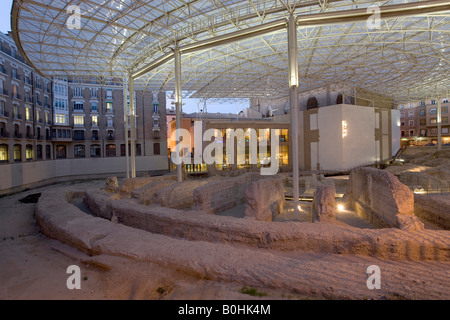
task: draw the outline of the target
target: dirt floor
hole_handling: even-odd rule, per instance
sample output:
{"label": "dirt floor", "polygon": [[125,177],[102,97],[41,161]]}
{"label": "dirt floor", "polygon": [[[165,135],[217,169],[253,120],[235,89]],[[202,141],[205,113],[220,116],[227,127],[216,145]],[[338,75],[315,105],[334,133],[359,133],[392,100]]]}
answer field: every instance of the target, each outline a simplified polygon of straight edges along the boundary
{"label": "dirt floor", "polygon": [[[273,288],[255,288],[246,293],[240,291],[246,286],[241,283],[228,283],[202,279],[154,264],[134,261],[125,258],[108,256],[100,256],[93,259],[67,245],[48,238],[41,233],[34,220],[34,203],[23,203],[19,201],[27,196],[64,185],[82,189],[104,187],[104,180],[94,180],[86,182],[78,182],[66,183],[40,188],[0,198],[0,299],[84,299],[168,299],[183,300],[274,299],[328,299],[355,298],[347,293],[354,284],[359,298],[364,287],[367,276],[362,270],[359,275],[354,268],[373,264],[379,265],[383,271],[383,284],[390,289],[378,299],[450,299],[450,262],[436,262],[386,261],[369,257],[306,253],[285,253],[286,257],[293,255],[302,258],[306,265],[316,266],[304,271],[307,278],[310,272],[312,278],[330,265],[336,266],[336,276],[326,275],[318,278],[316,290],[309,294],[295,293]],[[66,272],[69,265],[78,265],[81,269],[82,281],[80,290],[69,290],[65,284],[69,276]]]}

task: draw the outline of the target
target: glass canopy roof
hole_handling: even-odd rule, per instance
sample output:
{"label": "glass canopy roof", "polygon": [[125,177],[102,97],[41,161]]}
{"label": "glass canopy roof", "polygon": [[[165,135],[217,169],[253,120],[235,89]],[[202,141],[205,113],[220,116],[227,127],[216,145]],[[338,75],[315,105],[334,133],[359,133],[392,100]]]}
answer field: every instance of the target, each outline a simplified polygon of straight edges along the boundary
{"label": "glass canopy roof", "polygon": [[[297,18],[299,82],[298,86],[300,94],[309,94],[315,90],[340,90],[360,88],[392,98],[397,102],[449,96],[450,82],[449,78],[450,2],[437,0],[432,1],[304,0],[190,0],[14,0],[11,19],[14,39],[28,62],[48,77],[67,75],[95,77],[101,79],[114,77],[122,79],[131,74],[138,75],[135,88],[172,92],[175,86],[174,62],[171,56],[176,46],[181,50],[182,79],[183,91],[192,97],[205,98],[225,98],[284,97],[288,95],[288,54],[286,22],[292,12]],[[382,17],[380,24],[374,28],[366,18],[352,19],[352,12],[366,12],[370,5],[378,5],[381,10],[397,5],[402,7],[414,6],[414,10],[404,14],[400,9]],[[77,5],[80,11],[79,28],[68,27],[77,17],[72,5]],[[216,39],[225,39],[230,35],[238,35],[232,39],[211,45]],[[426,11],[430,4],[436,5],[430,11]],[[196,47],[203,42],[210,45]],[[255,30],[248,34],[246,30]]]}

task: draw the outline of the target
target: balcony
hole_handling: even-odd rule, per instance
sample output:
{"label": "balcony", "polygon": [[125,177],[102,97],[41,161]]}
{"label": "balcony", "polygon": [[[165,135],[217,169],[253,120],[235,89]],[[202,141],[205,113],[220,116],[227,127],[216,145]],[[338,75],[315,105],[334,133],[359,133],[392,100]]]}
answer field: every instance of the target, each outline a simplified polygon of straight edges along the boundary
{"label": "balcony", "polygon": [[99,141],[99,137],[97,136],[92,136],[91,140],[94,141]]}
{"label": "balcony", "polygon": [[15,138],[22,139],[23,135],[21,133],[17,133],[17,131],[14,136]]}
{"label": "balcony", "polygon": [[21,100],[21,96],[18,94],[12,94],[12,98],[14,99]]}
{"label": "balcony", "polygon": [[34,139],[34,135],[32,134],[27,134],[26,137],[28,139]]}
{"label": "balcony", "polygon": [[29,77],[25,77],[24,82],[26,84],[32,86],[32,83],[30,78]]}
{"label": "balcony", "polygon": [[42,102],[40,100],[36,100],[36,104],[39,106],[42,106]]}
{"label": "balcony", "polygon": [[47,102],[45,105],[45,109],[46,108],[50,109],[51,108],[49,104]]}
{"label": "balcony", "polygon": [[2,73],[6,75],[7,75],[7,71],[5,67],[2,65],[0,65],[0,73]]}
{"label": "balcony", "polygon": [[6,89],[2,88],[0,90],[0,94],[3,95],[8,96],[8,91]]}
{"label": "balcony", "polygon": [[12,118],[14,119],[12,120],[22,120],[22,115],[20,114],[13,114]]}
{"label": "balcony", "polygon": [[24,101],[28,103],[32,103],[33,101],[32,97],[28,96],[25,96],[25,97]]}
{"label": "balcony", "polygon": [[7,130],[4,130],[0,131],[0,138],[9,138],[10,136],[9,132],[5,131]]}
{"label": "balcony", "polygon": [[6,111],[2,112],[4,113],[0,113],[0,117],[4,117],[8,118],[9,117],[9,113]]}
{"label": "balcony", "polygon": [[38,119],[38,123],[43,124],[44,122],[44,120],[42,119]]}
{"label": "balcony", "polygon": [[116,140],[115,139],[115,138],[114,134],[110,134],[107,136],[107,140],[110,141]]}

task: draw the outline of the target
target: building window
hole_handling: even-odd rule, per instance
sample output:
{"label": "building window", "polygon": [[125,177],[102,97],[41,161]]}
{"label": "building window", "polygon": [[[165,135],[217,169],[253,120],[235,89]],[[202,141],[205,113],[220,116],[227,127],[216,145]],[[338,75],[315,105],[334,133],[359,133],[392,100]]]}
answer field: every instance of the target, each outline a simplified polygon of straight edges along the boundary
{"label": "building window", "polygon": [[75,145],[74,148],[74,157],[77,158],[84,158],[85,156],[85,146],[83,145]]}
{"label": "building window", "polygon": [[55,124],[59,124],[62,125],[67,124],[67,115],[63,114],[55,114]]}
{"label": "building window", "polygon": [[91,93],[91,98],[93,99],[97,98],[98,89],[96,88],[92,88],[90,89]]}
{"label": "building window", "polygon": [[153,123],[153,127],[158,128],[159,126],[159,120],[158,119],[154,119]]}
{"label": "building window", "polygon": [[98,106],[97,102],[92,102],[91,104],[91,108],[92,112],[98,112]]}
{"label": "building window", "polygon": [[107,89],[106,92],[106,98],[109,99],[113,99],[112,89]]}
{"label": "building window", "polygon": [[141,144],[136,144],[136,154],[134,155],[138,156],[141,156]]}
{"label": "building window", "polygon": [[96,126],[94,127],[98,126],[98,116],[93,116],[91,117],[92,119],[92,126]]}
{"label": "building window", "polygon": [[51,159],[51,147],[50,145],[46,145],[46,159]]}
{"label": "building window", "polygon": [[426,110],[424,109],[420,109],[419,114],[421,116],[426,116]]}
{"label": "building window", "polygon": [[90,150],[90,156],[93,157],[101,157],[101,146],[99,145],[91,145]]}
{"label": "building window", "polygon": [[430,124],[436,124],[437,122],[437,118],[431,118],[430,120]]}
{"label": "building window", "polygon": [[429,114],[432,115],[436,114],[437,112],[437,108],[430,108],[429,110]]}
{"label": "building window", "polygon": [[413,137],[414,135],[414,130],[409,130],[409,137]]}
{"label": "building window", "polygon": [[82,141],[85,140],[84,130],[74,130],[74,140]]}
{"label": "building window", "polygon": [[156,130],[154,131],[153,132],[153,138],[156,139],[160,139],[160,131]]}
{"label": "building window", "polygon": [[80,112],[84,111],[84,103],[82,102],[74,102],[73,107],[74,111],[82,111]]}
{"label": "building window", "polygon": [[405,131],[403,130],[401,130],[401,137],[405,137]]}
{"label": "building window", "polygon": [[107,140],[112,140],[116,139],[114,137],[114,131],[112,130],[108,130],[107,133]]}
{"label": "building window", "polygon": [[426,105],[425,101],[421,101],[420,104],[420,106],[425,106]]}
{"label": "building window", "polygon": [[40,114],[38,110],[36,110],[36,122],[39,122],[40,120]]}
{"label": "building window", "polygon": [[421,129],[420,132],[420,136],[422,137],[426,137],[427,135],[426,136],[427,130],[428,129]]}
{"label": "building window", "polygon": [[94,141],[98,141],[99,139],[99,131],[97,130],[93,130],[92,133],[92,140]]}
{"label": "building window", "polygon": [[107,119],[107,127],[113,127],[113,118],[109,117]]}
{"label": "building window", "polygon": [[5,103],[4,101],[0,101],[0,116],[5,116]]}
{"label": "building window", "polygon": [[154,155],[160,155],[160,143],[154,143],[153,146],[153,151]]}
{"label": "building window", "polygon": [[400,113],[400,118],[404,118],[405,117],[405,113],[403,112]]}
{"label": "building window", "polygon": [[26,114],[26,119],[27,121],[31,121],[32,120],[31,117],[31,109],[28,107],[25,108]]}
{"label": "building window", "polygon": [[79,116],[75,115],[74,118],[74,126],[84,126],[84,116]]}
{"label": "building window", "polygon": [[37,145],[36,151],[37,155],[36,155],[38,160],[42,160],[43,158],[43,150],[42,145]]}
{"label": "building window", "polygon": [[414,120],[409,120],[409,126],[414,126]]}
{"label": "building window", "polygon": [[433,136],[437,135],[437,129],[436,128],[432,128],[430,131],[430,134]]}
{"label": "building window", "polygon": [[401,121],[401,125],[402,127],[405,126],[405,121]]}
{"label": "building window", "polygon": [[424,118],[422,119],[420,119],[420,125],[426,125],[426,119]]}
{"label": "building window", "polygon": [[414,111],[408,111],[408,117],[414,117]]}
{"label": "building window", "polygon": [[434,105],[436,104],[436,100],[431,100],[431,104]]}
{"label": "building window", "polygon": [[8,145],[6,144],[1,144],[0,147],[0,162],[8,162],[9,160]]}
{"label": "building window", "polygon": [[158,113],[158,104],[154,104],[153,107],[153,111],[154,113]]}
{"label": "building window", "polygon": [[21,145],[16,145],[18,144],[14,145],[13,149],[14,157],[14,161],[19,162],[22,160],[21,151]]}
{"label": "building window", "polygon": [[400,109],[404,109],[404,105],[402,103],[400,106]]}
{"label": "building window", "polygon": [[33,149],[32,145],[26,145],[26,160],[28,161],[33,160]]}
{"label": "building window", "polygon": [[449,128],[448,127],[446,128],[442,128],[441,133],[444,134],[448,134],[449,132]]}
{"label": "building window", "polygon": [[58,159],[62,159],[66,158],[66,146],[62,145],[57,145],[56,148],[56,158]]}
{"label": "building window", "polygon": [[18,79],[17,72],[17,68],[12,68],[12,78],[17,79]]}
{"label": "building window", "polygon": [[113,103],[111,102],[106,102],[106,112],[113,112]]}
{"label": "building window", "polygon": [[447,107],[442,107],[441,109],[441,113],[443,113],[447,114],[448,112],[448,107],[446,106]]}
{"label": "building window", "polygon": [[12,87],[13,91],[12,89],[13,98],[18,98],[18,90],[16,85],[13,85]]}
{"label": "building window", "polygon": [[448,117],[443,117],[442,116],[441,123],[446,124],[448,123]]}
{"label": "building window", "polygon": [[120,147],[120,154],[121,156],[125,156],[126,155],[126,151],[125,144],[121,144]]}
{"label": "building window", "polygon": [[73,97],[83,97],[83,89],[79,87],[75,87],[74,89],[73,87]]}
{"label": "building window", "polygon": [[106,156],[109,157],[115,157],[116,155],[116,146],[113,144],[107,144],[106,147]]}

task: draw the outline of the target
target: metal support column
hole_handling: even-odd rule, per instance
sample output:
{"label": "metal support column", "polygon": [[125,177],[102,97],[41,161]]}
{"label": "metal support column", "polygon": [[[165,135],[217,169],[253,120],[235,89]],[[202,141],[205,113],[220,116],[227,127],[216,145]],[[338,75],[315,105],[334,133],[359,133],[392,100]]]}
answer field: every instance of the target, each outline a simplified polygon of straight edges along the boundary
{"label": "metal support column", "polygon": [[442,148],[442,131],[441,126],[442,128],[441,119],[442,119],[441,114],[441,99],[442,98],[438,97],[437,102],[437,130],[438,150],[441,150]]}
{"label": "metal support column", "polygon": [[126,166],[126,177],[130,179],[130,169],[129,152],[128,145],[129,141],[128,132],[128,100],[127,102],[128,97],[127,92],[127,83],[125,78],[124,80],[123,89],[124,99],[123,97],[124,103],[124,122],[125,146]]}
{"label": "metal support column", "polygon": [[288,39],[289,87],[290,100],[291,122],[292,146],[292,157],[293,179],[293,193],[294,213],[298,218],[299,212],[299,161],[298,157],[299,137],[299,116],[298,93],[298,55],[297,32],[297,26],[295,17],[291,14],[289,18],[288,29]]}
{"label": "metal support column", "polygon": [[[175,50],[174,58],[175,62],[175,95],[176,117],[176,151],[177,155],[181,157],[180,132],[182,128],[181,110],[182,104],[182,98],[181,75],[181,54],[177,46]],[[182,163],[177,164],[177,178],[178,182],[182,182]]]}
{"label": "metal support column", "polygon": [[129,86],[130,108],[130,136],[131,160],[131,178],[135,178],[136,176],[135,154],[135,122],[136,114],[135,116],[134,94],[134,80],[130,73],[129,80]]}

